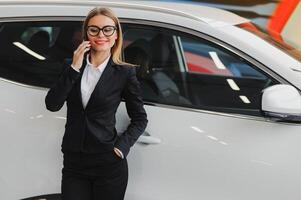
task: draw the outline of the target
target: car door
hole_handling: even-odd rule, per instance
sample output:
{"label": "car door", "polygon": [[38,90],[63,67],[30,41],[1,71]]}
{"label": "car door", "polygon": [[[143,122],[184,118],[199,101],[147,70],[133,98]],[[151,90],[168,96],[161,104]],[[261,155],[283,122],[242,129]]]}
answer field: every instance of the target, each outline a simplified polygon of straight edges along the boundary
{"label": "car door", "polygon": [[[147,25],[147,21],[140,24],[124,23],[124,56],[126,61],[140,65],[137,69],[149,122],[147,129],[132,148],[128,156],[130,175],[126,199],[137,200],[158,200],[207,199],[214,200],[227,199],[231,200],[252,199],[300,199],[301,195],[298,188],[301,183],[300,164],[300,125],[292,123],[285,123],[272,121],[264,117],[260,110],[262,90],[268,87],[281,82],[279,77],[270,70],[253,59],[234,49],[225,43],[201,34],[186,33],[185,29],[173,27],[168,29],[166,24]],[[120,105],[117,118],[119,132],[123,131],[129,121],[124,104]]]}
{"label": "car door", "polygon": [[46,110],[44,101],[47,91],[56,81],[64,69],[62,64],[65,58],[70,58],[73,54],[74,49],[82,39],[79,34],[81,29],[81,23],[74,21],[52,21],[47,18],[24,18],[19,21],[15,20],[11,21],[2,19],[0,26],[0,86],[1,90],[0,107],[0,142],[1,140],[0,151],[1,162],[0,171],[0,199],[21,199],[39,196],[39,199],[54,199],[60,191],[60,187],[62,160],[60,149],[66,118],[66,108],[64,107],[58,112],[52,113]]}

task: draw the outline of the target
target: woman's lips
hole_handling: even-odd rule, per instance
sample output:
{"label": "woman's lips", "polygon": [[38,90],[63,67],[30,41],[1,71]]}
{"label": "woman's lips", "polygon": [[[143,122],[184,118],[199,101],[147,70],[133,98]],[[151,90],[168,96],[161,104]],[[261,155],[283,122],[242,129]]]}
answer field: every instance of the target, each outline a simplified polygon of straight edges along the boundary
{"label": "woman's lips", "polygon": [[97,45],[103,44],[108,42],[109,41],[98,40],[100,41],[95,41],[95,44],[99,44]]}

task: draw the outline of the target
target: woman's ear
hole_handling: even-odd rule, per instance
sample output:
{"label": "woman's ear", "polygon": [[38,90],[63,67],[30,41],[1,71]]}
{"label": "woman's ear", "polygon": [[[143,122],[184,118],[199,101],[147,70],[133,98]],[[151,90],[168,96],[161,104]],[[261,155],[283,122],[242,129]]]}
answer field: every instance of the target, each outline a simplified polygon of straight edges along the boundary
{"label": "woman's ear", "polygon": [[116,29],[113,35],[115,42],[117,40],[118,36],[118,31]]}

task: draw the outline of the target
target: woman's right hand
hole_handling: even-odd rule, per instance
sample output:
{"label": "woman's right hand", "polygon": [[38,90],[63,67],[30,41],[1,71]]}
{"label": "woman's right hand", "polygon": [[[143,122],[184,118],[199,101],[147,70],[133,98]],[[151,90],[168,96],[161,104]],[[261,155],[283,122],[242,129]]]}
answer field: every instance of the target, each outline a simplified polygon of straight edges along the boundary
{"label": "woman's right hand", "polygon": [[91,46],[90,41],[83,41],[74,52],[73,56],[72,65],[75,68],[79,70],[81,67],[83,62],[84,56],[84,54],[88,51],[89,51]]}

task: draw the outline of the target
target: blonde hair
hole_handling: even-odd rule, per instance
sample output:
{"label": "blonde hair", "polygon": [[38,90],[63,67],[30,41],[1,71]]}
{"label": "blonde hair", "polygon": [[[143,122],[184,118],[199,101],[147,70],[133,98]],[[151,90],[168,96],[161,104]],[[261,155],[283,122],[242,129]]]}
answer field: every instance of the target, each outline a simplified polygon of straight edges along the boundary
{"label": "blonde hair", "polygon": [[116,31],[117,33],[117,38],[114,45],[111,49],[112,58],[114,63],[117,64],[122,64],[131,65],[131,64],[123,62],[121,56],[123,42],[122,31],[120,23],[118,18],[111,9],[108,8],[96,7],[90,11],[86,17],[83,23],[82,30],[83,39],[86,40],[88,40],[87,31],[86,32],[89,20],[90,22],[90,19],[94,17],[94,16],[101,15],[108,17],[113,20],[117,29]]}

